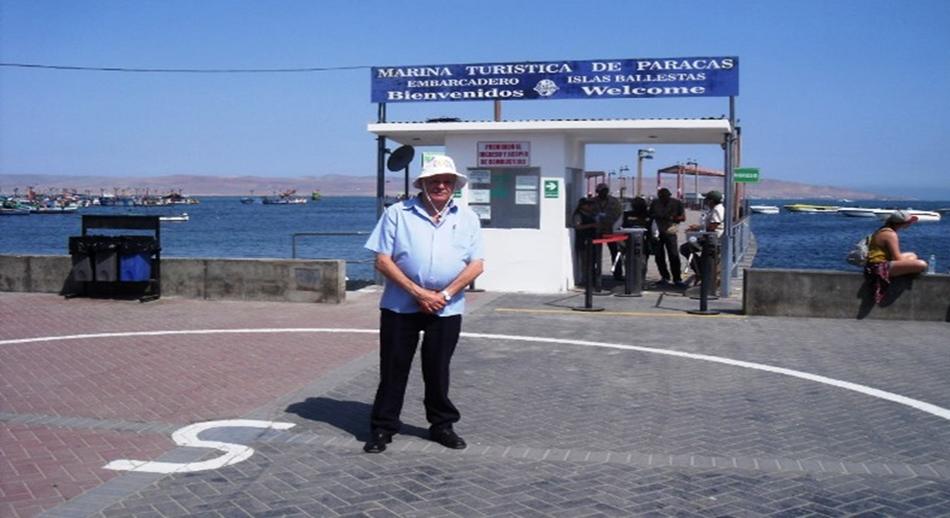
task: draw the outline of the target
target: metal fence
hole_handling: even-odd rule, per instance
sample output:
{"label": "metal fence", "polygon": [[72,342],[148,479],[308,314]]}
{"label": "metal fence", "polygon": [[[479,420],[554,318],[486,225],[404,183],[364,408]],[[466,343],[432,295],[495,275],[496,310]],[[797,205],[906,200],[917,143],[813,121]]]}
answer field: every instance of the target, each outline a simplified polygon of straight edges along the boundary
{"label": "metal fence", "polygon": [[732,276],[736,276],[738,267],[742,263],[751,241],[750,217],[745,217],[732,226],[730,249],[731,259],[730,263]]}

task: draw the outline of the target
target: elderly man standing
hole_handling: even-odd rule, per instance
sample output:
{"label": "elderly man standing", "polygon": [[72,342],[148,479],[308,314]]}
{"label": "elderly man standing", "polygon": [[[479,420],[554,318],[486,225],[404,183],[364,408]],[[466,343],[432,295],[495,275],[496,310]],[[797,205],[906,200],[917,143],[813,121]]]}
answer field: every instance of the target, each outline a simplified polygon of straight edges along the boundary
{"label": "elderly man standing", "polygon": [[455,205],[452,200],[454,190],[465,185],[467,178],[458,172],[452,159],[447,156],[437,156],[424,167],[412,185],[421,190],[420,196],[391,205],[384,213],[364,246],[376,253],[376,269],[387,279],[380,303],[380,379],[371,414],[371,435],[363,450],[369,453],[383,452],[401,426],[400,416],[409,373],[419,338],[423,334],[421,349],[423,378],[425,386],[424,404],[432,440],[448,448],[463,449],[467,443],[453,431],[453,424],[459,421],[461,415],[449,398],[449,365],[459,337],[464,306],[464,290],[483,270],[483,254],[479,217],[468,208]]}

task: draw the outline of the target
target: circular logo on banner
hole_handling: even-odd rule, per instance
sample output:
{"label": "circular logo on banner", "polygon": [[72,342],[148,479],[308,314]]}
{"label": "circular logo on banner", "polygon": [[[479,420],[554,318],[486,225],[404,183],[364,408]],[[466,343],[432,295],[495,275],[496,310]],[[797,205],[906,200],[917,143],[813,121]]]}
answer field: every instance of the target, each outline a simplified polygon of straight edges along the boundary
{"label": "circular logo on banner", "polygon": [[537,93],[543,97],[547,97],[553,95],[558,89],[557,85],[552,80],[548,79],[543,79],[537,83],[534,89]]}

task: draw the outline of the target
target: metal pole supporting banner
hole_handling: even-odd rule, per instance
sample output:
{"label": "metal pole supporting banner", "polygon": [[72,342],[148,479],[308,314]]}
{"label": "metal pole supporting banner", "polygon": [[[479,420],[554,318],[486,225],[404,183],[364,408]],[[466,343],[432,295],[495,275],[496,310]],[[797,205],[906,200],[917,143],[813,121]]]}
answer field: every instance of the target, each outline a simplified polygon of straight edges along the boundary
{"label": "metal pole supporting banner", "polygon": [[[377,136],[377,197],[376,216],[378,220],[381,216],[384,209],[385,185],[385,166],[386,138],[382,135]],[[386,120],[386,107],[385,103],[378,103],[378,123],[384,123]]]}
{"label": "metal pole supporting banner", "polygon": [[721,297],[728,298],[730,294],[734,231],[733,226],[734,222],[733,214],[736,201],[734,189],[733,147],[736,121],[735,112],[735,96],[729,96],[729,113],[730,131],[725,140],[725,155],[724,160],[725,182],[724,191],[725,195],[724,212],[724,232],[721,247]]}

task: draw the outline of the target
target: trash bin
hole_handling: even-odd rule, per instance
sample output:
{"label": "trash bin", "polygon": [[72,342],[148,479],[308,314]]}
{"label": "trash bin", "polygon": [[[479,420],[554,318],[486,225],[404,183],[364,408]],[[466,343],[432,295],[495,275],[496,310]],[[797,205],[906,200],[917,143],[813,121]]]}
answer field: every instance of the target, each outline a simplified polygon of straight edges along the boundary
{"label": "trash bin", "polygon": [[[73,267],[61,293],[68,298],[79,296],[104,297],[138,297],[140,301],[155,300],[161,296],[160,239],[160,219],[156,216],[128,215],[82,215],[82,235],[69,237],[69,251],[72,258]],[[149,232],[153,235],[134,234],[130,235],[98,234],[88,233],[93,229],[130,229]]]}
{"label": "trash bin", "polygon": [[148,236],[124,236],[119,246],[119,280],[123,282],[138,282],[151,280],[151,267],[152,257],[157,250],[155,239]]}
{"label": "trash bin", "polygon": [[70,280],[77,282],[88,282],[93,280],[93,268],[92,251],[89,245],[89,241],[86,236],[71,236],[69,239],[69,252],[72,259],[72,268],[70,272]]}
{"label": "trash bin", "polygon": [[117,259],[118,239],[112,236],[85,236],[90,240],[89,245],[93,253],[92,255],[94,264],[94,281],[114,281],[118,280],[118,266]]}

